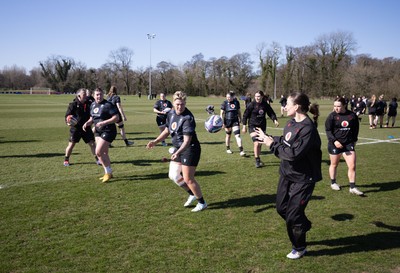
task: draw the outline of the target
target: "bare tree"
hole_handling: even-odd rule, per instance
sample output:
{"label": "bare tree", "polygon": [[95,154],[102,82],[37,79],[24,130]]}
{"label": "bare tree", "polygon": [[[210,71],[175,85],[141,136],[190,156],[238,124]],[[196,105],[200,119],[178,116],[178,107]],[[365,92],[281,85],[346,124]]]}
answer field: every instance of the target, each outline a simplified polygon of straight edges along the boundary
{"label": "bare tree", "polygon": [[134,54],[132,50],[126,47],[122,47],[117,50],[113,51],[110,52],[109,58],[110,58],[109,62],[111,69],[113,69],[118,75],[123,82],[124,84],[124,89],[128,95],[131,93],[132,71],[131,68],[132,63],[132,59]]}

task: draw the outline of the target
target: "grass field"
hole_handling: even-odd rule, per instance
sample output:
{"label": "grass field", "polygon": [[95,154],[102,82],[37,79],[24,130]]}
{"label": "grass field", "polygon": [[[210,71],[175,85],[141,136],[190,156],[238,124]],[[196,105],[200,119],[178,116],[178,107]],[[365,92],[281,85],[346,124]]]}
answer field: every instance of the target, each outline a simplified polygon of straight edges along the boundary
{"label": "grass field", "polygon": [[[146,143],[157,136],[158,130],[152,110],[153,101],[135,97],[121,97],[128,120],[125,124],[129,139],[136,141],[134,146],[126,148],[119,135],[110,153],[115,178],[108,184],[101,184],[98,179],[103,173],[102,168],[96,165],[90,155],[88,146],[81,142],[74,149],[70,167],[63,167],[64,153],[68,139],[68,128],[64,122],[65,111],[73,96],[19,95],[0,95],[0,272],[325,272],[380,272],[400,273],[400,171],[399,164],[400,142],[400,127],[369,130],[366,116],[362,122],[357,149],[357,182],[359,189],[365,192],[365,197],[352,196],[348,193],[347,169],[343,160],[338,170],[338,183],[344,187],[339,193],[329,188],[327,143],[323,124],[333,105],[332,101],[318,101],[322,111],[319,128],[322,140],[324,180],[318,183],[306,212],[313,223],[313,229],[308,233],[309,253],[302,259],[293,261],[285,257],[292,248],[286,234],[285,224],[275,211],[275,195],[278,178],[279,160],[263,149],[261,157],[266,166],[255,169],[250,137],[244,134],[242,138],[248,157],[240,157],[235,143],[231,144],[234,154],[225,154],[224,133],[209,134],[205,131],[203,124],[207,116],[204,108],[209,104],[214,104],[217,110],[223,98],[189,98],[187,106],[196,116],[198,136],[202,144],[202,156],[196,175],[210,208],[197,214],[182,206],[188,196],[168,178],[168,163],[162,162],[161,158],[168,155],[168,147],[158,146],[152,150],[145,150]],[[288,118],[280,118],[280,128],[267,127],[268,134],[280,135]],[[279,112],[279,103],[273,103],[275,111]]]}

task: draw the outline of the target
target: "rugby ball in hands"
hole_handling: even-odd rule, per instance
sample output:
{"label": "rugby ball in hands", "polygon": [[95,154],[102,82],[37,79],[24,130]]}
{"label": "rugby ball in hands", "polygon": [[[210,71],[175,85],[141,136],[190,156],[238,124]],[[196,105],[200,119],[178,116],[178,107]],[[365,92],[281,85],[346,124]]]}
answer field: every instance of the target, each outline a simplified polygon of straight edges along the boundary
{"label": "rugby ball in hands", "polygon": [[206,119],[205,124],[205,128],[208,132],[213,133],[219,132],[222,128],[223,126],[223,122],[222,118],[218,115],[212,115]]}
{"label": "rugby ball in hands", "polygon": [[164,109],[163,112],[166,113],[170,112],[172,109],[168,107]]}
{"label": "rugby ball in hands", "polygon": [[66,121],[68,126],[72,126],[72,127],[76,125],[78,122],[78,120],[73,115],[69,115],[66,117]]}

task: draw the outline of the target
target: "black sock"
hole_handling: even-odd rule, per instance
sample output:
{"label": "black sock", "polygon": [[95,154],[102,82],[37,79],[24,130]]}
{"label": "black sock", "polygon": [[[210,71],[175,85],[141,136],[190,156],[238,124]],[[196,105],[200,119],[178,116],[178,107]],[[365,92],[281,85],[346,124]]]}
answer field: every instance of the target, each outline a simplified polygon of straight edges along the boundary
{"label": "black sock", "polygon": [[355,188],[355,182],[350,182],[350,187],[351,189]]}
{"label": "black sock", "polygon": [[260,159],[261,158],[257,157],[255,158],[256,162],[260,162]]}
{"label": "black sock", "polygon": [[331,184],[335,184],[336,183],[336,179],[331,179]]}
{"label": "black sock", "polygon": [[69,156],[65,156],[64,162],[65,161],[69,161]]}
{"label": "black sock", "polygon": [[239,147],[240,152],[244,151],[243,150],[243,147]]}
{"label": "black sock", "polygon": [[205,202],[204,198],[202,197],[198,199],[198,201],[200,204],[204,204]]}
{"label": "black sock", "polygon": [[187,191],[189,194],[190,195],[194,195],[192,191],[190,189]]}
{"label": "black sock", "polygon": [[229,150],[230,150],[230,146],[226,146],[226,149]]}

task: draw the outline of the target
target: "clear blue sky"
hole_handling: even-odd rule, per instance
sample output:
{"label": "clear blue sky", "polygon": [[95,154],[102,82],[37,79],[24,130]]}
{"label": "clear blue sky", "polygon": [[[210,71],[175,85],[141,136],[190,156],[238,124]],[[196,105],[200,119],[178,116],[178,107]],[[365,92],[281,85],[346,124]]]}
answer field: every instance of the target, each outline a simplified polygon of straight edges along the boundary
{"label": "clear blue sky", "polygon": [[310,45],[321,35],[340,31],[351,32],[358,45],[356,54],[368,54],[372,57],[381,59],[387,57],[400,58],[400,0],[335,0],[331,1],[315,0],[287,0],[283,1],[257,0],[111,0],[70,0],[66,1],[50,0],[0,0],[0,69],[15,65],[26,68],[28,71],[52,55],[60,55],[69,57],[90,67],[98,68],[108,60],[110,52],[123,46],[129,48],[134,52],[132,68],[147,68],[150,63],[150,42],[147,38],[146,33],[156,33],[156,38],[151,40],[152,66],[163,60],[179,66],[201,52],[205,59],[227,57],[240,53],[247,52],[256,60],[256,47],[262,43],[269,45],[273,42],[279,43],[283,48],[287,45],[297,47]]}

